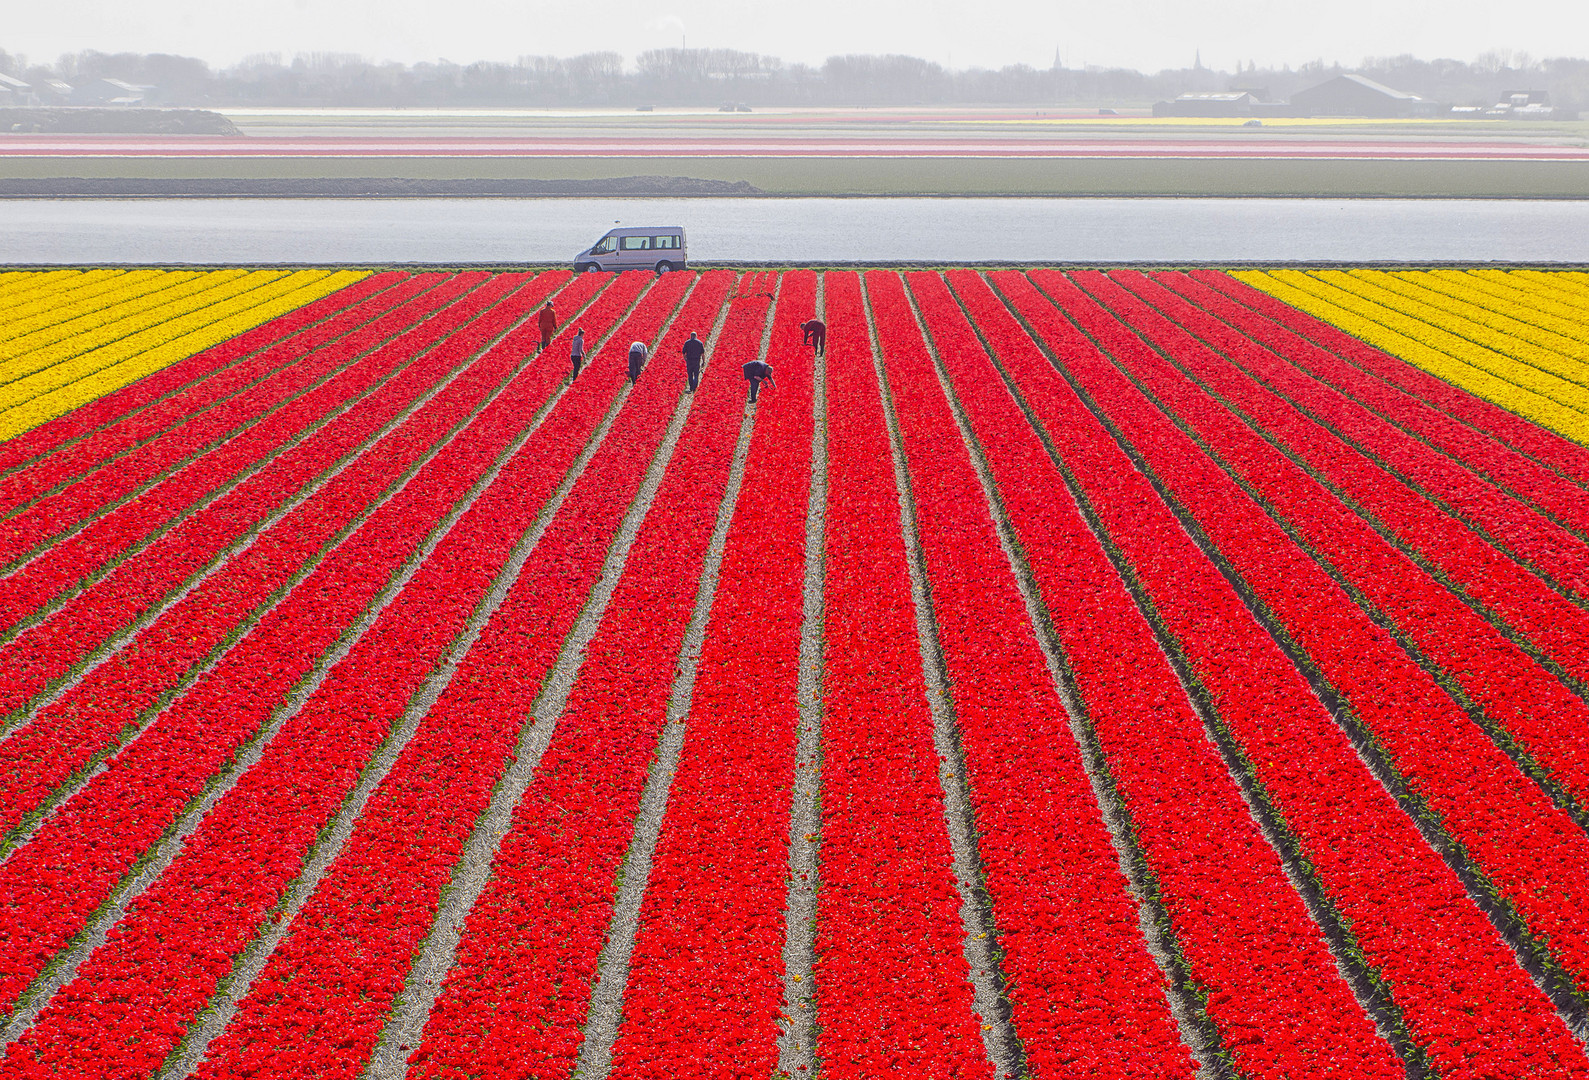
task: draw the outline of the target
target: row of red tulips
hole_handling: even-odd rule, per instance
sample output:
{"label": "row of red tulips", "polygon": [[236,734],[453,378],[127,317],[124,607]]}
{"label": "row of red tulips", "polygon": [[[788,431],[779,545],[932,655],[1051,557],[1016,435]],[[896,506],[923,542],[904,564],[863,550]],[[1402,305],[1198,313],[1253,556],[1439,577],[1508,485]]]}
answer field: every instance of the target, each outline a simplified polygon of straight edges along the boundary
{"label": "row of red tulips", "polygon": [[[160,615],[154,623],[34,718],[33,722],[0,745],[0,762],[7,779],[0,783],[0,826],[13,827],[87,762],[108,751],[139,726],[140,717],[174,687],[207,654],[239,636],[326,551],[336,547],[344,532],[450,430],[507,380],[519,358],[499,349],[477,362],[475,357],[514,320],[518,305],[555,283],[550,278],[524,285],[453,336],[408,373],[423,381],[444,370],[445,388],[419,411],[416,422],[403,423],[371,446],[311,496]],[[411,395],[416,387],[389,386]]]}
{"label": "row of red tulips", "polygon": [[[356,399],[361,407],[346,410],[221,497],[162,532],[173,516],[212,490],[213,470],[227,476],[255,459],[235,460],[243,448],[229,445],[216,461],[184,470],[144,498],[125,505],[8,578],[0,588],[0,617],[10,626],[34,613],[36,607],[102,569],[129,546],[158,533],[158,538],[0,649],[0,660],[13,675],[0,690],[0,715],[17,709],[70,670],[114,634],[126,628],[298,493],[356,451],[409,403],[457,366],[435,348],[510,291],[511,283],[493,284],[482,275],[478,280],[454,279],[426,296],[439,313],[381,346],[365,361],[296,402],[248,435],[283,441]],[[475,302],[457,303],[475,285],[485,290]]]}
{"label": "row of red tulips", "polygon": [[813,410],[811,350],[800,349],[800,325],[814,310],[816,275],[795,270],[741,285],[740,292],[778,289],[768,352],[779,376],[776,390],[763,390],[700,659],[680,765],[672,784],[639,924],[611,1072],[613,1077],[772,1075],[777,1062],[778,1020],[781,1008],[789,810],[794,764],[807,502],[811,484]]}
{"label": "row of red tulips", "polygon": [[[1066,458],[1098,519],[1098,527],[1131,566],[1166,635],[1176,642],[1207,695],[1210,715],[1238,754],[1233,766],[1249,776],[1297,844],[1300,862],[1292,871],[1311,874],[1342,917],[1342,936],[1381,983],[1375,991],[1414,1048],[1444,1076],[1480,1076],[1519,1070],[1539,1075],[1573,1075],[1570,1036],[1492,928],[1466,898],[1455,874],[1439,859],[1371,773],[1296,668],[1246,609],[1240,596],[1192,542],[1182,525],[1035,345],[1016,336],[999,353],[1041,425],[1067,446]],[[1081,386],[1096,385],[1092,371],[1107,361],[1055,311],[1033,305],[1030,323]],[[1108,413],[1117,419],[1125,403]]]}
{"label": "row of red tulips", "polygon": [[[505,464],[496,482],[479,495],[299,710],[286,718],[253,767],[244,772],[205,815],[171,866],[159,877],[12,1054],[13,1067],[25,1070],[38,1055],[74,1055],[79,1068],[107,1069],[163,1057],[286,891],[322,831],[483,596],[496,572],[607,412],[617,387],[592,385],[591,392],[564,400]],[[215,769],[284,702],[278,672],[301,656],[308,662],[287,680],[295,683],[320,654],[301,651],[303,636],[336,639],[318,625],[322,611],[349,621],[417,548],[421,540],[518,440],[526,421],[567,373],[548,356],[532,366],[367,524],[359,544],[345,545],[281,605],[242,651],[184,700],[183,725],[150,745],[180,767],[184,753]],[[593,325],[608,326],[630,306],[641,285],[634,279],[613,285],[587,313]],[[522,358],[537,331],[528,323],[498,346],[510,363]],[[73,868],[85,865],[85,851],[62,858],[52,890],[68,895]],[[63,820],[62,842],[83,845],[95,832]],[[124,803],[101,811],[101,832],[129,814]],[[125,850],[136,853],[159,833],[124,837]],[[140,758],[104,775],[136,780]],[[189,793],[203,785],[206,771],[194,767],[185,776]],[[232,709],[242,716],[237,730],[215,730]],[[6,864],[7,872],[29,854],[37,840]],[[103,802],[113,803],[118,786],[109,784]],[[362,598],[365,603],[339,604],[342,594]],[[149,802],[151,793],[134,789],[134,801]],[[152,1043],[144,1027],[163,1033]]]}
{"label": "row of red tulips", "polygon": [[825,305],[832,346],[827,352],[827,448],[820,882],[816,914],[815,999],[824,1077],[883,1076],[903,1059],[922,1075],[946,1078],[982,1076],[987,1068],[968,977],[931,714],[927,705],[891,452],[858,277],[844,272],[825,277]]}
{"label": "row of red tulips", "polygon": [[[1553,952],[1582,987],[1589,968],[1589,926],[1579,913],[1589,910],[1589,837],[1493,743],[1481,727],[1301,547],[1171,421],[1146,404],[1124,375],[1101,363],[1088,372],[1101,408],[1121,426],[1244,581],[1343,699],[1398,772]],[[1043,279],[1081,328],[1165,401],[1252,489],[1276,501],[1288,524],[1303,536],[1332,504],[1320,498],[1316,486],[1072,283]],[[1378,595],[1400,592],[1397,611],[1428,609],[1439,600],[1439,586],[1405,570],[1380,571]],[[1345,536],[1313,534],[1314,545],[1343,561],[1352,555]]]}
{"label": "row of red tulips", "polygon": [[[680,394],[676,380],[642,377],[595,454],[522,565],[506,596],[367,802],[346,846],[329,869],[197,1073],[202,1077],[242,1076],[266,1067],[277,1075],[321,1078],[358,1077],[427,932],[462,849],[513,754],[540,687],[601,573],[607,549],[649,466]],[[615,342],[654,341],[692,283],[684,274],[654,284],[613,334]],[[569,403],[612,395],[614,379],[585,379],[574,384]],[[503,521],[506,541],[520,535],[523,525]]]}
{"label": "row of red tulips", "polygon": [[866,277],[871,308],[898,415],[937,631],[965,759],[979,845],[1015,1025],[1027,1064],[1037,1076],[1103,1069],[1124,1077],[1190,1077],[1194,1070],[1166,1003],[1163,980],[1143,942],[1138,916],[1074,739],[972,465],[898,275],[875,270]]}
{"label": "row of red tulips", "polygon": [[[1221,1045],[1243,1076],[1401,1076],[1402,1068],[1336,971],[1334,958],[1241,798],[1153,633],[1075,505],[1057,502],[1066,482],[983,354],[971,325],[938,275],[914,274],[910,278],[929,331],[979,441],[1075,681],[1076,692],[1098,741],[1187,969]],[[992,333],[1011,324],[1004,303],[973,275],[956,279],[976,326]]]}
{"label": "row of red tulips", "polygon": [[[413,1058],[415,1076],[472,1076],[485,1067],[498,1077],[566,1076],[572,1073],[639,801],[666,717],[684,636],[693,611],[709,541],[727,485],[741,419],[739,365],[759,353],[768,304],[748,279],[752,293],[731,302],[666,476],[636,539],[597,633],[591,642],[552,739],[493,862],[491,879],[466,921],[457,954]],[[674,326],[704,330],[714,322],[733,280],[722,271],[705,276]],[[642,385],[670,400],[679,387],[672,368],[644,373]],[[659,355],[675,354],[683,335],[677,328],[665,340]]]}

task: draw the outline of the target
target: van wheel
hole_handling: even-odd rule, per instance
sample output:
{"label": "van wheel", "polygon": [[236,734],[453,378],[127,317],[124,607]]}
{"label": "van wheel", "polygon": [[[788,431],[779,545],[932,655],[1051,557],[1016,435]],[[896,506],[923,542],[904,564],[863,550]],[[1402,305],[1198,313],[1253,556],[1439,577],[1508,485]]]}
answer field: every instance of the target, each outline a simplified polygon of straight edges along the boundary
{"label": "van wheel", "polygon": [[660,261],[656,266],[656,274],[665,274],[673,269],[673,265],[667,261]]}
{"label": "van wheel", "polygon": [[597,263],[587,263],[578,268],[578,272],[591,273],[599,272],[601,268]]}

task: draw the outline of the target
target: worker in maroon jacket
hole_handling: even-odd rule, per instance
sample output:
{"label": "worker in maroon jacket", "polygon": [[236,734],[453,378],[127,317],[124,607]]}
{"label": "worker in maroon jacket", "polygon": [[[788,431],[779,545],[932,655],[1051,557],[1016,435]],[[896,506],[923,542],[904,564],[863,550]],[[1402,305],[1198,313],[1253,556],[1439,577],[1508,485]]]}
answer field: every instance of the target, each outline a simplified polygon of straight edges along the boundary
{"label": "worker in maroon jacket", "polygon": [[825,345],[826,327],[824,322],[815,318],[800,325],[803,332],[803,345],[813,345],[817,356],[823,355],[825,351]]}
{"label": "worker in maroon jacket", "polygon": [[552,301],[548,300],[538,314],[538,326],[540,334],[540,348],[544,350],[551,342],[557,326],[557,317]]}
{"label": "worker in maroon jacket", "polygon": [[743,365],[742,370],[744,376],[750,383],[748,400],[753,403],[757,401],[759,386],[764,379],[775,382],[772,365],[764,361],[754,360]]}
{"label": "worker in maroon jacket", "polygon": [[689,390],[693,393],[698,387],[699,375],[705,350],[705,343],[699,340],[695,332],[691,332],[687,341],[683,344],[682,351],[685,361]]}

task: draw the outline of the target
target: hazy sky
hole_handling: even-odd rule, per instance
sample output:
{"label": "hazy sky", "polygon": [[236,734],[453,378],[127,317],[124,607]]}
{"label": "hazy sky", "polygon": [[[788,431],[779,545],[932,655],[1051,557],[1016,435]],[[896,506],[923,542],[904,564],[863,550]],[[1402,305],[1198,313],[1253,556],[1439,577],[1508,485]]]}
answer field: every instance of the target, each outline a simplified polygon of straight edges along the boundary
{"label": "hazy sky", "polygon": [[1066,66],[1119,65],[1149,70],[1190,65],[1196,49],[1207,66],[1230,69],[1240,62],[1295,65],[1317,59],[1355,64],[1366,56],[1413,55],[1471,60],[1488,49],[1524,52],[1536,57],[1589,54],[1589,17],[1581,0],[1536,0],[1528,5],[1487,0],[1351,0],[1306,4],[1291,0],[999,0],[563,0],[4,0],[0,48],[39,61],[77,50],[166,52],[197,56],[222,67],[253,53],[351,52],[382,60],[511,60],[521,55],[614,50],[629,57],[654,46],[730,47],[811,63],[844,52],[899,52],[955,66],[1051,65],[1057,48]]}

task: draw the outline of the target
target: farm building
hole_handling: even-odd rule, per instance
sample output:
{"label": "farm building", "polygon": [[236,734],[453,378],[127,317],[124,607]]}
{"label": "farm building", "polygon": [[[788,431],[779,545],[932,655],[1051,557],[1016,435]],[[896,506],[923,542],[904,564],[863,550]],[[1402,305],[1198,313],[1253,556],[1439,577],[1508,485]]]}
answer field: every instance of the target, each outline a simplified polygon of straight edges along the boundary
{"label": "farm building", "polygon": [[1548,90],[1509,90],[1503,91],[1497,103],[1483,111],[1486,116],[1506,116],[1531,119],[1550,119],[1554,114]]}
{"label": "farm building", "polygon": [[0,73],[0,106],[11,106],[36,104],[37,99],[30,84],[10,76]]}
{"label": "farm building", "polygon": [[1344,74],[1292,95],[1291,106],[1295,114],[1311,116],[1374,117],[1405,117],[1434,115],[1445,110],[1440,106],[1417,95],[1391,88],[1357,74]]}
{"label": "farm building", "polygon": [[100,78],[76,88],[73,98],[75,104],[136,106],[144,104],[148,93],[153,88],[131,84],[114,78]]}
{"label": "farm building", "polygon": [[1184,93],[1172,101],[1154,103],[1153,116],[1208,117],[1251,117],[1257,99],[1252,93],[1243,91],[1207,93]]}

